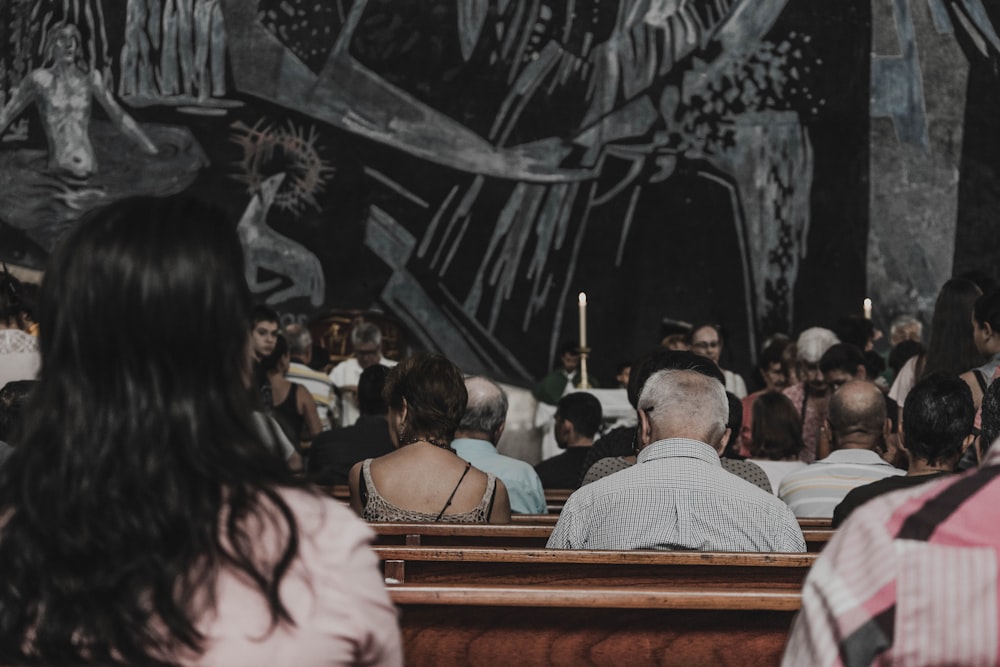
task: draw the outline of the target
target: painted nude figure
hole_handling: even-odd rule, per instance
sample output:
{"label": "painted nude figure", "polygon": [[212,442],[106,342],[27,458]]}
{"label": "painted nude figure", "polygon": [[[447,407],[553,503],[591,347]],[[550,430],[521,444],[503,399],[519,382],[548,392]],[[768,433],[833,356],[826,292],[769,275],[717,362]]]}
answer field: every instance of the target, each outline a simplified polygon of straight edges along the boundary
{"label": "painted nude figure", "polygon": [[80,179],[97,172],[96,156],[88,132],[91,114],[92,98],[96,98],[117,128],[136,143],[145,154],[157,155],[157,148],[136,122],[118,104],[106,87],[100,72],[90,69],[83,56],[81,34],[75,25],[62,22],[52,27],[45,41],[45,61],[43,66],[34,70],[24,78],[0,113],[0,136],[32,101],[37,105],[49,144],[49,168],[64,170]]}

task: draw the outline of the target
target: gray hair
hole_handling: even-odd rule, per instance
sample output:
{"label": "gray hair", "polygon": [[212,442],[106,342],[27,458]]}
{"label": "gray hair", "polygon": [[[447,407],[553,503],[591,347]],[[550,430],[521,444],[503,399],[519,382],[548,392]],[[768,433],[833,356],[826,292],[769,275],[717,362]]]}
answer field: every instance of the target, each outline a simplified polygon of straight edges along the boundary
{"label": "gray hair", "polygon": [[369,322],[360,322],[353,327],[350,334],[352,346],[356,347],[362,344],[373,344],[378,347],[381,347],[382,335],[380,328],[376,324]]}
{"label": "gray hair", "polygon": [[459,426],[460,431],[483,432],[493,435],[505,421],[509,405],[507,395],[499,385],[491,379],[480,376],[467,376],[465,382],[468,395],[468,401],[466,409]]}
{"label": "gray hair", "polygon": [[911,327],[916,327],[918,334],[922,336],[923,326],[922,322],[913,314],[902,314],[894,318],[890,326],[890,338],[895,338],[903,329]]}
{"label": "gray hair", "polygon": [[807,363],[818,363],[827,350],[834,345],[840,342],[835,333],[828,329],[820,327],[812,327],[802,332],[797,339],[796,348],[798,360]]}
{"label": "gray hair", "polygon": [[727,427],[729,415],[729,403],[724,386],[714,378],[689,370],[666,369],[658,371],[649,377],[642,389],[637,404],[638,409],[648,413],[651,421],[665,437],[671,437],[671,433],[684,432],[700,434],[705,442],[714,446]]}
{"label": "gray hair", "polygon": [[285,328],[284,333],[288,346],[291,356],[305,356],[312,346],[312,337],[308,329],[300,324],[290,324]]}

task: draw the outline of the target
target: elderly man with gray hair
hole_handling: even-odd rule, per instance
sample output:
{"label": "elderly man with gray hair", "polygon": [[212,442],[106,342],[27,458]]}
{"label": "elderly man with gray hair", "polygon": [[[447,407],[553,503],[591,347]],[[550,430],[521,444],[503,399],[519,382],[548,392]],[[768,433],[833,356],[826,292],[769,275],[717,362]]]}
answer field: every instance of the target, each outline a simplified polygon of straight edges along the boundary
{"label": "elderly man with gray hair", "polygon": [[499,454],[496,447],[504,430],[509,401],[502,388],[490,379],[479,376],[471,376],[464,379],[468,395],[467,407],[451,446],[458,455],[483,472],[492,473],[502,481],[507,488],[512,512],[524,514],[546,514],[547,510],[542,483],[534,468],[524,461]]}
{"label": "elderly man with gray hair", "polygon": [[727,428],[729,404],[723,387],[717,380],[689,370],[662,370],[652,375],[643,387],[637,404],[639,453],[636,465],[584,486],[568,499],[548,543],[549,548],[598,549],[641,549],[752,552],[804,552],[805,544],[799,525],[788,507],[772,495],[722,469],[720,457],[731,434]]}
{"label": "elderly man with gray hair", "polygon": [[357,396],[358,382],[364,369],[377,364],[381,364],[387,367],[395,366],[397,362],[382,357],[382,334],[378,325],[372,322],[356,321],[350,333],[353,356],[336,365],[330,374],[330,379],[341,395],[340,425],[344,427],[353,425],[360,415]]}
{"label": "elderly man with gray hair", "polygon": [[827,455],[826,443],[821,444],[821,429],[826,418],[831,391],[825,380],[820,364],[821,358],[832,346],[840,342],[836,335],[830,330],[820,327],[813,327],[802,332],[796,342],[796,351],[799,382],[784,389],[782,393],[791,400],[802,418],[802,434],[804,446],[800,453],[800,459],[808,464]]}

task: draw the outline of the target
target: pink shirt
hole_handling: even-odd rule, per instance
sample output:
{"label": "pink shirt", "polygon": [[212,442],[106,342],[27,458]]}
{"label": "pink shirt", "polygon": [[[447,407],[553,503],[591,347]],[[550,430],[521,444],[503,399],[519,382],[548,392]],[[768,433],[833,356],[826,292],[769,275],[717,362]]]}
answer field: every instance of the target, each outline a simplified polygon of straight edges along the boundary
{"label": "pink shirt", "polygon": [[[300,543],[298,557],[281,583],[280,594],[296,625],[280,624],[269,634],[270,613],[262,596],[232,572],[221,573],[216,586],[217,610],[197,626],[206,635],[205,653],[200,656],[179,656],[183,665],[211,666],[254,665],[282,666],[339,665],[402,665],[402,654],[397,613],[388,595],[376,557],[369,547],[373,532],[345,506],[331,499],[311,496],[298,490],[282,493],[298,521]],[[276,528],[266,523],[260,529],[260,545],[263,551],[276,548]]]}

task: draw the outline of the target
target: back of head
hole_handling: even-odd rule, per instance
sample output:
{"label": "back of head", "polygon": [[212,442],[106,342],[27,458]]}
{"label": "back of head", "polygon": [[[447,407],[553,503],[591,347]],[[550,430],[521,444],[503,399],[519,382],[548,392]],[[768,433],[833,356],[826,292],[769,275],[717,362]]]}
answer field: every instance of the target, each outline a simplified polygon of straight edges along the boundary
{"label": "back of head", "polygon": [[903,426],[906,448],[915,458],[923,460],[932,465],[942,463],[955,463],[961,454],[964,439],[971,434],[975,415],[975,407],[969,386],[959,376],[936,373],[922,378],[907,395],[903,410]]}
{"label": "back of head", "polygon": [[[233,226],[217,211],[182,196],[165,200],[137,199],[119,202],[79,223],[51,258],[43,282],[39,312],[42,369],[23,419],[19,453],[0,468],[0,509],[10,511],[0,546],[0,635],[0,655],[16,656],[29,644],[36,660],[47,663],[105,662],[152,663],[152,656],[174,655],[179,643],[197,649],[200,640],[193,623],[203,609],[205,597],[195,594],[220,568],[219,531],[232,547],[226,563],[242,572],[268,602],[274,621],[288,616],[275,591],[285,570],[277,563],[254,561],[247,553],[253,541],[240,521],[219,528],[223,499],[235,518],[257,513],[263,496],[286,513],[273,512],[276,524],[295,524],[272,486],[297,484],[253,428],[247,388],[249,293],[244,280],[242,251]],[[277,545],[276,560],[294,557],[295,543]],[[148,633],[154,617],[164,632]]]}
{"label": "back of head", "polygon": [[797,458],[804,446],[802,435],[801,420],[799,414],[791,400],[779,392],[766,392],[757,397],[753,404],[752,435],[750,450],[754,458],[780,460]]}
{"label": "back of head", "polygon": [[375,364],[362,371],[358,383],[358,394],[359,410],[362,415],[385,415],[388,409],[384,396],[384,390],[389,369],[382,364]]}
{"label": "back of head", "polygon": [[965,279],[957,278],[947,281],[943,286],[936,301],[932,319],[930,337],[923,371],[924,375],[937,372],[960,374],[980,364],[982,359],[975,346],[972,325],[972,320],[974,305],[981,292],[975,284]]}
{"label": "back of head", "polygon": [[305,358],[310,354],[312,346],[312,337],[308,329],[300,324],[291,324],[284,329],[284,336],[287,342],[290,355],[294,358]]}
{"label": "back of head", "polygon": [[463,432],[485,434],[492,442],[500,428],[505,422],[508,408],[508,399],[501,387],[488,378],[480,376],[469,376],[465,381],[468,398],[466,410],[460,422],[459,430]]}
{"label": "back of head", "polygon": [[656,371],[644,385],[638,401],[638,409],[648,414],[655,439],[676,438],[696,439],[716,447],[725,431],[729,417],[729,402],[723,385],[714,379],[695,370],[670,370]]}
{"label": "back of head", "polygon": [[865,350],[875,334],[875,328],[873,322],[866,318],[856,315],[852,315],[839,318],[833,329],[834,333],[841,342],[854,345],[860,349]]}
{"label": "back of head", "polygon": [[898,373],[910,358],[924,353],[925,349],[921,342],[907,339],[901,342],[893,347],[889,353],[888,366],[892,369],[894,373]]}
{"label": "back of head", "polygon": [[434,353],[418,353],[391,368],[383,392],[388,407],[399,411],[406,405],[407,411],[404,429],[400,434],[400,445],[420,438],[432,438],[450,443],[465,411],[468,398],[462,373],[455,365],[442,355]]}
{"label": "back of head", "polygon": [[873,447],[880,442],[887,417],[885,398],[879,389],[872,383],[863,381],[852,381],[845,384],[833,394],[830,400],[828,415],[836,447],[843,446],[845,438],[850,438],[855,443],[863,442],[868,443]]}
{"label": "back of head", "polygon": [[858,374],[859,367],[865,367],[865,356],[861,349],[853,344],[845,343],[839,343],[832,346],[824,353],[819,362],[820,370],[825,373],[835,370],[839,370],[854,376]]}
{"label": "back of head", "polygon": [[651,375],[661,370],[691,370],[715,379],[724,386],[725,379],[719,367],[711,360],[705,357],[686,350],[672,350],[657,348],[642,359],[638,365],[634,367],[630,376],[627,391],[629,401],[633,407],[637,407],[640,393],[643,387]]}
{"label": "back of head", "polygon": [[985,454],[993,444],[1000,436],[1000,381],[994,381],[989,386],[983,397],[981,408],[981,453]]}
{"label": "back of head", "polygon": [[557,405],[556,415],[570,422],[573,426],[577,434],[586,438],[593,438],[600,428],[603,416],[600,401],[590,393],[584,392],[573,392],[562,397]]}
{"label": "back of head", "polygon": [[16,446],[16,432],[20,425],[22,412],[31,392],[38,382],[34,380],[20,380],[6,383],[0,390],[0,441]]}
{"label": "back of head", "polygon": [[796,354],[798,362],[817,364],[828,349],[840,341],[831,330],[820,327],[812,327],[801,332],[796,342]]}

